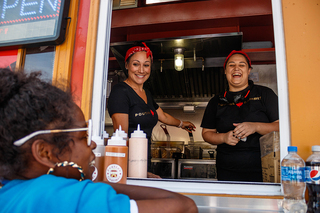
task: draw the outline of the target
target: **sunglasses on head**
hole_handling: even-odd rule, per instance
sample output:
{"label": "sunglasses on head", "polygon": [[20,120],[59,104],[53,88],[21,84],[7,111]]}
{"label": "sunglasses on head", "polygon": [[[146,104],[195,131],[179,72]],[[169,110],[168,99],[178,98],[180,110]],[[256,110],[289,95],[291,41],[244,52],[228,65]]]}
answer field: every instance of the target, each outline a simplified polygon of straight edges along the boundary
{"label": "sunglasses on head", "polygon": [[30,139],[38,135],[43,134],[59,133],[64,132],[72,132],[83,131],[87,131],[87,136],[88,134],[87,141],[87,145],[89,146],[91,145],[92,137],[92,123],[91,119],[87,121],[87,125],[89,126],[82,128],[65,129],[47,130],[40,130],[32,133],[12,143],[16,146],[20,146],[27,142]]}

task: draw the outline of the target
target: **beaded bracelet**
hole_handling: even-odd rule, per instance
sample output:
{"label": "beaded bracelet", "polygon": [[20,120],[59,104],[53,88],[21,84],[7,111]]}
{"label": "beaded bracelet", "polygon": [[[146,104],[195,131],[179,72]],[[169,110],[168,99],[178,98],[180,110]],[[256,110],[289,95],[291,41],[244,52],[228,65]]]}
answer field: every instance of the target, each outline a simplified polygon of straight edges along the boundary
{"label": "beaded bracelet", "polygon": [[180,120],[180,124],[179,124],[178,128],[181,128],[183,124],[183,121]]}

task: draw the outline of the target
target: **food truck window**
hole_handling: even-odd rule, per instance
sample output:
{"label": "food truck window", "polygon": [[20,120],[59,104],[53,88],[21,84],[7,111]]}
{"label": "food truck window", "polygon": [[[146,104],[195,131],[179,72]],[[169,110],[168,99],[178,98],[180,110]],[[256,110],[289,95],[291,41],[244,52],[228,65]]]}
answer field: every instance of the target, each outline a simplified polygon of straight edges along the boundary
{"label": "food truck window", "polygon": [[41,70],[42,74],[41,78],[45,80],[52,81],[53,74],[53,70],[55,54],[55,47],[53,46],[39,46],[41,47],[31,48],[27,48],[26,53],[24,65],[25,72],[28,72]]}
{"label": "food truck window", "polygon": [[[192,166],[197,167],[200,173],[207,168],[211,168],[212,172],[204,174],[199,179],[170,179],[170,169],[162,171],[165,178],[161,180],[147,179],[129,179],[127,183],[133,184],[159,187],[179,192],[192,193],[211,193],[234,194],[269,195],[281,195],[280,184],[272,183],[256,183],[234,182],[222,182],[209,179],[215,176],[214,171],[212,168],[212,164],[208,163],[206,168],[198,166],[197,162],[182,162],[186,164],[186,168]],[[111,127],[112,124],[110,119],[105,111],[105,102],[107,94],[107,89],[111,82],[117,80],[121,81],[122,75],[115,71],[116,78],[112,79],[107,78],[108,65],[113,62],[109,62],[109,51],[110,47],[108,41],[111,29],[107,22],[108,18],[104,16],[107,26],[99,26],[99,32],[102,33],[98,35],[97,54],[100,58],[96,58],[93,100],[92,106],[96,106],[92,113],[92,117],[97,126],[101,127],[101,121],[105,124],[106,130]],[[288,96],[285,57],[284,39],[282,22],[277,22],[274,23],[276,62],[275,69],[282,72],[276,72],[279,102],[280,130],[280,141],[281,157],[283,157],[287,146],[289,145],[289,134],[290,136],[288,109]],[[273,7],[273,20],[282,19],[281,4],[276,1],[272,1]],[[96,131],[96,138],[102,138],[103,131]],[[180,172],[180,175],[187,175],[188,171],[187,170]],[[173,165],[172,161],[166,163],[169,164]],[[99,37],[104,38],[99,41]],[[100,93],[102,86],[104,89]],[[103,5],[105,8],[109,6]],[[109,16],[111,16],[110,11]]]}

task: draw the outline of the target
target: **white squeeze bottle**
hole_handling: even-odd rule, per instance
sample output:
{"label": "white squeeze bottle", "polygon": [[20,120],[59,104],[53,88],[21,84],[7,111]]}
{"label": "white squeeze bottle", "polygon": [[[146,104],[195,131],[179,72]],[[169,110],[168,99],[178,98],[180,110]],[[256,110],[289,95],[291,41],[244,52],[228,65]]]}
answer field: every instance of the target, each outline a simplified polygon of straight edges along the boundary
{"label": "white squeeze bottle", "polygon": [[137,129],[131,134],[131,138],[129,140],[129,158],[128,173],[128,177],[145,178],[147,178],[147,165],[148,145],[148,138],[147,140],[146,135],[141,129],[140,131],[140,126],[138,123]]}
{"label": "white squeeze bottle", "polygon": [[[128,147],[128,139],[127,134],[124,130],[123,132],[121,125],[119,125],[118,134],[118,135],[124,139],[125,141],[126,139],[126,144]],[[113,136],[115,136],[116,132],[115,133],[114,131]]]}
{"label": "white squeeze bottle", "polygon": [[306,183],[305,182],[305,163],[303,159],[297,154],[297,146],[288,146],[288,154],[284,158],[281,163],[281,176],[282,186],[284,197],[282,205],[284,212],[297,213],[304,213],[307,211],[307,207],[304,196],[305,196]]}

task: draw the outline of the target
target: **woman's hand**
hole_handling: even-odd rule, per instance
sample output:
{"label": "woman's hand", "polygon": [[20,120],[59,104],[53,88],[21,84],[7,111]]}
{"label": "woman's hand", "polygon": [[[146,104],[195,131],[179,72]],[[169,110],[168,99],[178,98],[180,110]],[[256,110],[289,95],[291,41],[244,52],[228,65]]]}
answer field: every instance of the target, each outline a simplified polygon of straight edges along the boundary
{"label": "woman's hand", "polygon": [[235,128],[233,132],[234,132],[235,137],[239,137],[243,139],[244,138],[249,136],[250,135],[255,133],[256,132],[262,135],[268,134],[269,133],[273,131],[279,131],[279,120],[277,120],[275,121],[270,123],[252,122],[234,123]]}
{"label": "woman's hand", "polygon": [[195,131],[195,127],[196,128],[194,124],[192,122],[186,121],[182,121],[182,126],[180,127],[190,133],[192,133],[192,131]]}
{"label": "woman's hand", "polygon": [[233,146],[237,145],[237,144],[240,140],[239,138],[235,137],[233,131],[229,131],[229,132],[223,134],[225,134],[224,136],[224,140],[226,144]]}
{"label": "woman's hand", "polygon": [[249,136],[249,135],[253,134],[257,131],[256,129],[258,125],[252,122],[245,122],[241,123],[234,123],[235,129],[233,131],[234,137],[238,138],[239,140],[240,138],[242,139]]}
{"label": "woman's hand", "polygon": [[233,136],[233,131],[230,131],[226,133],[218,133],[216,129],[211,129],[203,128],[202,131],[202,136],[205,141],[211,144],[216,145],[222,144],[225,143],[229,145],[234,146],[241,140]]}

